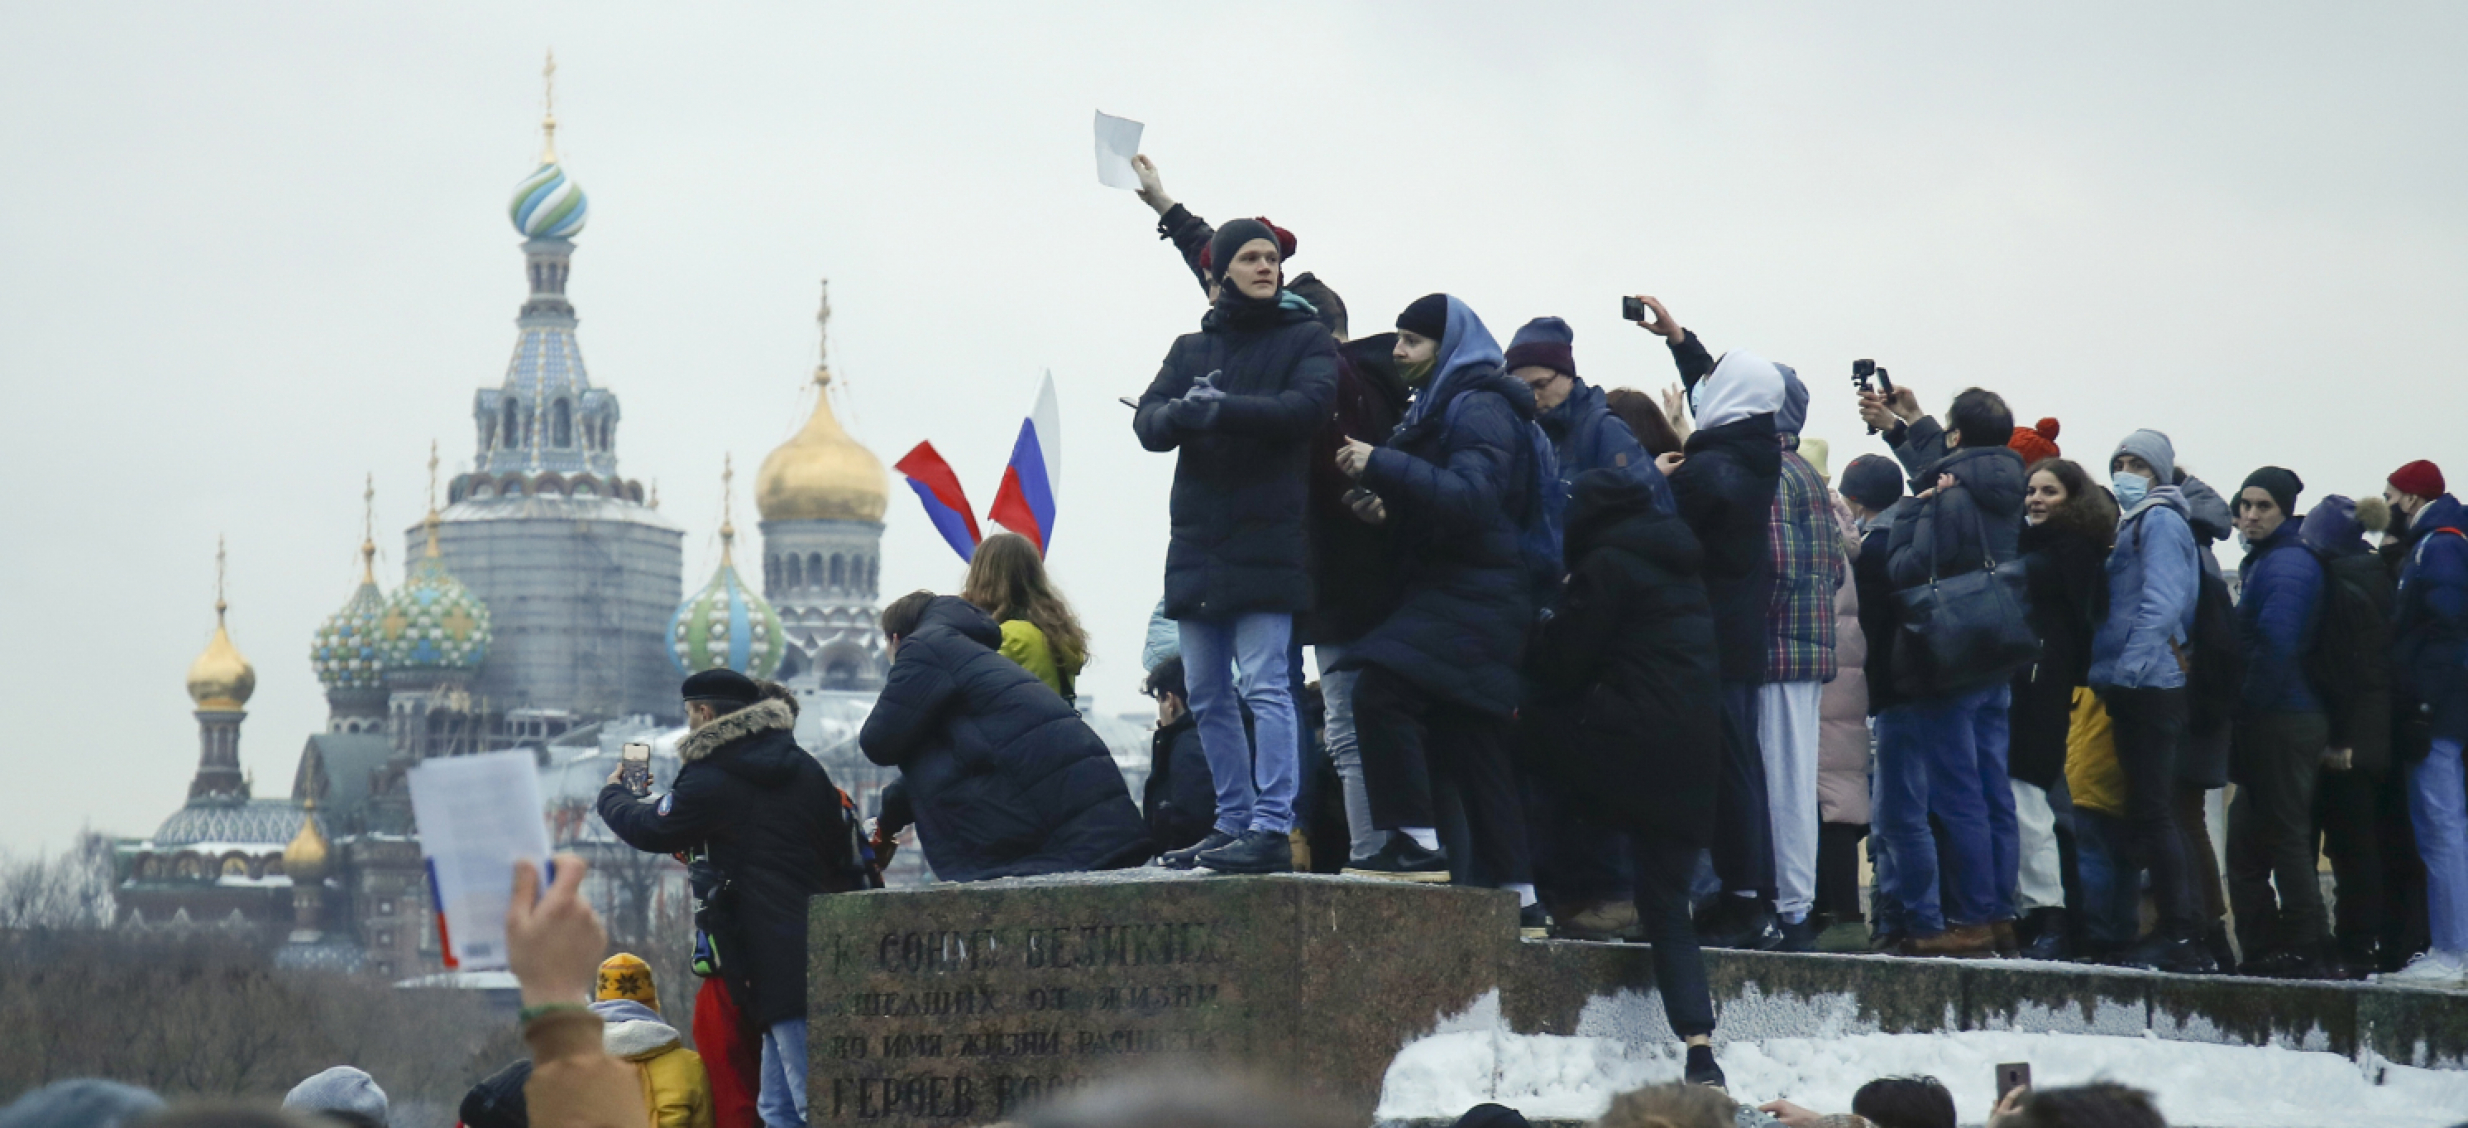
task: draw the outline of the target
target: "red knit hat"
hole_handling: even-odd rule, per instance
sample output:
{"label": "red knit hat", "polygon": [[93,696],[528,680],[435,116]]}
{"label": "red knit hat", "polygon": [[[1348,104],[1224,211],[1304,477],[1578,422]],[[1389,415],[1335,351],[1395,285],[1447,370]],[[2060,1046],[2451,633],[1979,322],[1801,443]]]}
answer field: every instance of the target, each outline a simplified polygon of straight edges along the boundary
{"label": "red knit hat", "polygon": [[2441,470],[2433,462],[2421,459],[2405,464],[2387,478],[2389,485],[2402,493],[2424,498],[2439,497],[2447,491]]}
{"label": "red knit hat", "polygon": [[2021,456],[2026,466],[2033,465],[2045,459],[2061,457],[2061,451],[2055,441],[2060,431],[2059,421],[2053,417],[2040,419],[2034,427],[2016,427],[2007,445]]}

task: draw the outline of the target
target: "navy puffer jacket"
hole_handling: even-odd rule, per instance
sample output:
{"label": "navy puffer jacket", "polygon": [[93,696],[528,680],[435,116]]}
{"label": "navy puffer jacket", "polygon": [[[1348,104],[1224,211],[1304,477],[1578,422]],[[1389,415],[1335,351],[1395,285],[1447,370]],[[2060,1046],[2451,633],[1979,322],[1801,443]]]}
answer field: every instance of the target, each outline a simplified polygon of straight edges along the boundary
{"label": "navy puffer jacket", "polygon": [[2300,522],[2290,518],[2264,540],[2254,543],[2240,566],[2241,594],[2237,604],[2238,630],[2247,668],[2239,706],[2245,714],[2323,712],[2323,706],[2304,673],[2303,661],[2314,640],[2325,575],[2319,559],[2302,544]]}
{"label": "navy puffer jacket", "polygon": [[2394,627],[2395,674],[2401,696],[2430,719],[2433,740],[2468,740],[2468,536],[2468,512],[2448,493],[2428,503],[2409,522],[2407,555],[2402,569]]}
{"label": "navy puffer jacket", "polygon": [[1570,394],[1556,407],[1540,413],[1537,421],[1552,440],[1560,484],[1570,490],[1578,477],[1593,470],[1626,468],[1645,485],[1652,501],[1668,513],[1675,505],[1666,480],[1625,421],[1609,411],[1604,391],[1579,379],[1572,378]]}
{"label": "navy puffer jacket", "polygon": [[2008,447],[1958,449],[1922,475],[1931,488],[1940,474],[1952,474],[1957,486],[1915,504],[1896,525],[1889,555],[1889,576],[1899,588],[1926,584],[1933,568],[1940,578],[1981,570],[1987,559],[2002,565],[2018,559],[2026,476],[2021,457]]}
{"label": "navy puffer jacket", "polygon": [[1496,716],[1509,717],[1521,701],[1520,655],[1533,614],[1531,591],[1519,550],[1518,511],[1531,491],[1523,477],[1533,464],[1522,452],[1536,411],[1530,390],[1488,363],[1454,373],[1446,382],[1448,402],[1437,403],[1372,454],[1359,483],[1383,499],[1395,538],[1401,602],[1388,618],[1348,650],[1348,665],[1380,665],[1435,696]]}
{"label": "navy puffer jacket", "polygon": [[901,641],[885,687],[859,735],[860,748],[872,763],[900,768],[928,862],[940,878],[958,881],[1130,867],[1152,855],[1147,829],[1107,748],[1065,701],[1021,667],[998,653],[1000,629],[983,611],[956,597],[943,596],[930,603],[916,632]]}
{"label": "navy puffer jacket", "polygon": [[[1309,457],[1313,439],[1330,417],[1336,390],[1337,363],[1334,340],[1307,304],[1283,292],[1274,305],[1212,308],[1200,332],[1177,338],[1138,407],[1133,426],[1142,445],[1150,451],[1180,450],[1171,495],[1171,533],[1164,586],[1167,618],[1223,619],[1248,612],[1306,612],[1313,604],[1308,541]],[[1225,393],[1205,427],[1177,425],[1168,406],[1213,372],[1213,387]]]}

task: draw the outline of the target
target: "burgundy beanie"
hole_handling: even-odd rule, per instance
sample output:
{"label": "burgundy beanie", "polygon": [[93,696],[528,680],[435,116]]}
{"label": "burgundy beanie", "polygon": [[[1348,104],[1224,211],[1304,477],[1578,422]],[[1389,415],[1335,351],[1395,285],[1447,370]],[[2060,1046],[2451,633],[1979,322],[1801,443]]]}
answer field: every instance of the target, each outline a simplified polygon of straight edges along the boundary
{"label": "burgundy beanie", "polygon": [[1504,354],[1502,369],[1511,372],[1527,367],[1543,367],[1571,377],[1578,375],[1573,359],[1573,330],[1559,317],[1537,317],[1519,329]]}
{"label": "burgundy beanie", "polygon": [[2021,456],[2026,466],[2034,465],[2043,460],[2061,457],[2061,450],[2055,441],[2060,431],[2059,421],[2052,417],[2040,419],[2034,427],[2016,427],[2007,445]]}
{"label": "burgundy beanie", "polygon": [[2406,464],[2391,474],[2387,480],[2391,487],[2403,493],[2430,499],[2443,495],[2446,491],[2444,478],[2440,469],[2433,462],[2420,459]]}

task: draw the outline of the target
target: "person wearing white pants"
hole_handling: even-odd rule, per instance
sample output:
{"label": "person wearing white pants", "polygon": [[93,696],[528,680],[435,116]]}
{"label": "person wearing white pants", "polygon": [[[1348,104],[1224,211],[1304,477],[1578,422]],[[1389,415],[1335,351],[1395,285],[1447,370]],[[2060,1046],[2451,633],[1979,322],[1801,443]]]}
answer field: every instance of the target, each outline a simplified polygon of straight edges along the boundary
{"label": "person wearing white pants", "polygon": [[2020,844],[2019,857],[2018,912],[2027,915],[2038,910],[2064,908],[2065,902],[2055,816],[2047,791],[2015,778],[2010,781],[2016,808]]}
{"label": "person wearing white pants", "polygon": [[1791,370],[1784,366],[1785,399],[1775,418],[1783,453],[1771,514],[1772,585],[1768,609],[1769,634],[1764,683],[1756,688],[1758,745],[1765,773],[1775,884],[1775,911],[1784,936],[1784,951],[1814,951],[1817,931],[1808,918],[1815,897],[1820,815],[1817,790],[1821,704],[1824,684],[1837,677],[1835,596],[1848,575],[1842,536],[1824,475],[1800,453],[1799,433],[1807,416],[1808,391]]}

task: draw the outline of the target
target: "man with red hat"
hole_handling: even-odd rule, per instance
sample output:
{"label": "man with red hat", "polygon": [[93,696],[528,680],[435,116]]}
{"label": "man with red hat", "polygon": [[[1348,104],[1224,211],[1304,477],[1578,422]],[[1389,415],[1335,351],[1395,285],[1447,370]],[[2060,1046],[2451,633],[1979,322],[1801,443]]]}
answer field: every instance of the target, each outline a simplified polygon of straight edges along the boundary
{"label": "man with red hat", "polygon": [[2417,460],[2390,474],[2384,497],[2405,524],[2398,604],[2393,620],[2396,709],[2413,708],[2430,736],[2431,750],[2410,769],[2410,812],[2426,874],[2428,913],[2432,948],[2386,979],[2423,986],[2468,987],[2468,781],[2463,778],[2462,749],[2468,741],[2468,514],[2446,490],[2441,470],[2431,461]]}

